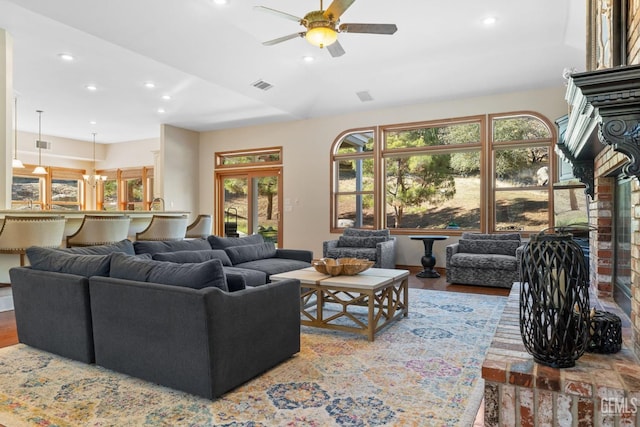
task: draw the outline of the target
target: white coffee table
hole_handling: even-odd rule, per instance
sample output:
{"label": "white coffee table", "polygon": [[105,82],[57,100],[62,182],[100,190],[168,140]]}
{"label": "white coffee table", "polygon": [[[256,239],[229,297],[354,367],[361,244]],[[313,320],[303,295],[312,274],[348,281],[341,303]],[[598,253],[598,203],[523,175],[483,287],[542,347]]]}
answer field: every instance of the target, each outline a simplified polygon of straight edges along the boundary
{"label": "white coffee table", "polygon": [[[319,273],[312,267],[269,276],[272,282],[287,279],[299,279],[301,284],[301,324],[314,327],[354,332],[367,336],[369,341],[374,341],[375,333],[397,318],[408,315],[408,281],[409,271],[405,270],[372,268],[353,276],[332,276]],[[367,307],[367,316],[360,315],[353,309],[357,307]],[[338,304],[338,310],[325,310],[325,304]],[[349,324],[344,324],[345,317]]]}

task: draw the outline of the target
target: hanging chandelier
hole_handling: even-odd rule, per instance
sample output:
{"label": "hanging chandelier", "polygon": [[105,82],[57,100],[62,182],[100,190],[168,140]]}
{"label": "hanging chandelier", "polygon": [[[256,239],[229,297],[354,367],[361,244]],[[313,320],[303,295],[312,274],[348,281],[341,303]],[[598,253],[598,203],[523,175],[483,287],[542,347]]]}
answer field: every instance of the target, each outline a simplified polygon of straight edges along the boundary
{"label": "hanging chandelier", "polygon": [[12,168],[23,168],[25,167],[21,160],[17,159],[18,143],[17,117],[18,113],[17,108],[18,101],[16,96],[14,99],[14,156],[12,160]]}
{"label": "hanging chandelier", "polygon": [[97,174],[96,165],[96,132],[92,133],[93,137],[93,175],[85,174],[84,173],[83,178],[84,182],[91,186],[95,188],[100,181],[105,181],[107,178],[107,176]]}
{"label": "hanging chandelier", "polygon": [[38,165],[32,172],[33,174],[40,175],[45,175],[49,172],[41,165],[41,156],[42,146],[47,144],[42,140],[41,133],[41,122],[42,110],[35,110],[39,115],[39,125],[38,140],[35,142],[38,147]]}

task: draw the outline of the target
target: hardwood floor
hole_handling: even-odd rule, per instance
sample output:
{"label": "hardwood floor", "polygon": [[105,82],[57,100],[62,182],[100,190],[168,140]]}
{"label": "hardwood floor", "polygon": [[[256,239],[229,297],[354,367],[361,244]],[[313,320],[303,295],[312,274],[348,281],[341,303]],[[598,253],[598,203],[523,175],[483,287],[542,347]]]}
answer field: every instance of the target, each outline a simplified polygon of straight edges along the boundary
{"label": "hardwood floor", "polygon": [[10,346],[18,343],[18,341],[14,311],[6,311],[4,312],[0,312],[0,348]]}

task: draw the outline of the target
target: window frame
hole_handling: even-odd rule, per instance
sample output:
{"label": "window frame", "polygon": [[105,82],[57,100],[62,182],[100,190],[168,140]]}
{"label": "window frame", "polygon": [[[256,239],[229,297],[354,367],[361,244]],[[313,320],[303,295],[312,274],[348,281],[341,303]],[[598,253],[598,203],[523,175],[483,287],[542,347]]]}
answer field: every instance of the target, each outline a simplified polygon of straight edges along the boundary
{"label": "window frame", "polygon": [[[338,168],[340,160],[350,160],[364,158],[373,158],[374,184],[373,196],[374,228],[389,228],[395,234],[421,234],[438,232],[447,235],[459,235],[463,232],[501,233],[507,230],[497,230],[496,211],[497,190],[495,173],[496,167],[495,151],[500,149],[542,147],[547,149],[549,179],[547,185],[535,187],[547,191],[548,203],[547,227],[554,226],[554,185],[557,173],[557,156],[555,152],[555,146],[557,142],[557,130],[550,120],[542,114],[528,110],[492,113],[435,120],[354,128],[343,131],[333,141],[330,151],[330,233],[341,233],[345,227],[338,227],[339,197],[346,192],[340,192],[338,187],[339,181]],[[398,228],[388,227],[386,215],[386,178],[385,163],[387,158],[401,156],[451,154],[470,150],[474,151],[479,150],[480,202],[480,221],[478,229],[466,229],[462,230],[435,228]],[[480,123],[480,141],[476,143],[467,143],[393,149],[387,146],[385,133],[469,123]],[[521,117],[528,116],[542,123],[550,133],[548,137],[523,140],[501,141],[494,141],[494,124],[496,120]],[[373,136],[373,148],[370,152],[360,153],[337,154],[341,144],[348,134],[370,132]],[[524,229],[521,233],[525,236],[535,231]]]}
{"label": "window frame", "polygon": [[[378,126],[348,129],[339,134],[335,139],[331,147],[330,184],[331,189],[329,202],[330,210],[330,228],[331,232],[340,232],[346,227],[338,227],[339,220],[338,216],[339,212],[338,205],[341,196],[356,195],[364,195],[371,194],[373,198],[373,203],[374,207],[373,212],[373,228],[380,228],[381,222],[381,213],[377,207],[380,206],[380,192],[378,189],[380,185],[380,175],[379,170],[380,166],[378,137],[380,130]],[[338,191],[339,179],[339,164],[341,160],[361,160],[370,158],[373,160],[373,165],[374,185],[372,191],[362,191],[342,192]],[[368,152],[361,152],[341,154],[337,153],[342,143],[347,136],[358,133],[372,133],[373,137],[373,150]]]}
{"label": "window frame", "polygon": [[[497,194],[503,191],[517,191],[546,190],[548,199],[547,212],[547,228],[554,227],[554,195],[553,190],[557,172],[556,166],[557,162],[555,147],[557,140],[557,134],[556,129],[548,119],[541,114],[531,111],[516,111],[504,113],[488,114],[488,147],[487,152],[489,156],[490,171],[486,178],[486,183],[488,187],[489,201],[487,212],[486,230],[490,233],[508,232],[513,230],[497,230],[496,208]],[[519,149],[545,146],[548,151],[548,173],[549,179],[546,186],[532,186],[520,188],[497,189],[496,181],[496,149]],[[549,131],[549,137],[522,140],[494,141],[494,128],[493,124],[495,120],[522,117],[525,116],[532,117],[543,123]],[[526,234],[531,234],[542,230],[525,229],[516,231]]]}

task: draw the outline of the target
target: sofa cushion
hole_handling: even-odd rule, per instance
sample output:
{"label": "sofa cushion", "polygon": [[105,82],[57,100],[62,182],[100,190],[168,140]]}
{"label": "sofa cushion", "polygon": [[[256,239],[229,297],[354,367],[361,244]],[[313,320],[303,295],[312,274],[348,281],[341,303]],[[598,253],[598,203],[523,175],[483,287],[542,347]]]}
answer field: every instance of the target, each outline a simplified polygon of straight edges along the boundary
{"label": "sofa cushion", "polygon": [[224,250],[226,252],[233,265],[235,265],[251,261],[276,257],[276,251],[275,244],[272,242],[265,242],[257,244],[244,245],[229,247]]}
{"label": "sofa cushion", "polygon": [[135,254],[147,253],[151,254],[167,252],[181,251],[192,250],[190,251],[203,250],[210,250],[211,248],[208,242],[205,238],[199,238],[195,239],[189,239],[169,241],[150,241],[138,240],[133,243]]}
{"label": "sofa cushion", "polygon": [[228,292],[226,280],[222,264],[219,259],[213,259],[200,263],[176,263],[164,261],[150,260],[114,252],[111,266],[110,277],[122,279],[188,287],[198,289],[209,287],[217,287]]}
{"label": "sofa cushion", "polygon": [[232,266],[232,263],[227,254],[224,250],[210,250],[185,251],[167,252],[158,253],[151,255],[154,260],[174,262],[177,263],[197,263],[207,261],[213,259],[219,259],[222,263],[223,266]]}
{"label": "sofa cushion", "polygon": [[[490,255],[485,254],[463,253],[455,253],[450,260],[450,267],[458,267],[481,270],[501,270],[516,271],[517,267],[516,257],[514,256],[494,254]],[[496,274],[500,274],[498,271]]]}
{"label": "sofa cushion", "polygon": [[[230,291],[244,289],[245,286],[254,287],[263,285],[267,283],[267,274],[263,271],[245,268],[231,267],[225,267],[224,269]],[[239,284],[243,284],[240,287]]]}
{"label": "sofa cushion", "polygon": [[268,282],[271,275],[311,267],[310,263],[304,261],[280,258],[269,258],[265,259],[259,259],[238,264],[233,266],[240,269],[255,270],[265,272]]}
{"label": "sofa cushion", "polygon": [[76,254],[64,252],[60,250],[33,246],[27,249],[26,253],[32,268],[36,270],[40,270],[71,274],[87,277],[96,276],[109,276],[110,268],[111,254],[95,255]]}
{"label": "sofa cushion", "polygon": [[387,241],[389,237],[379,236],[369,236],[365,237],[355,236],[339,236],[337,247],[369,248],[375,248],[379,242],[380,243]]}
{"label": "sofa cushion", "polygon": [[487,254],[497,254],[515,256],[516,250],[521,243],[519,240],[493,240],[485,239],[481,240],[465,239],[460,239],[459,242],[458,252],[464,253]]}
{"label": "sofa cushion", "polygon": [[226,248],[244,245],[250,245],[257,244],[265,242],[263,238],[260,234],[254,234],[243,237],[236,238],[234,237],[222,237],[211,235],[207,237],[211,249],[226,249]]}
{"label": "sofa cushion", "polygon": [[390,230],[388,229],[377,230],[369,229],[345,228],[343,232],[343,236],[367,237],[371,236],[384,237],[390,237]]}
{"label": "sofa cushion", "polygon": [[326,256],[330,258],[354,258],[365,259],[373,261],[376,261],[376,248],[332,248],[328,250]]}
{"label": "sofa cushion", "polygon": [[125,239],[119,242],[111,244],[88,246],[84,246],[68,248],[56,248],[57,250],[70,253],[90,255],[96,255],[109,254],[113,252],[121,252],[132,255],[136,254],[135,253],[133,244],[129,239]]}
{"label": "sofa cushion", "polygon": [[516,240],[521,241],[521,237],[519,233],[490,234],[474,233],[464,232],[461,237],[462,239],[483,240]]}

